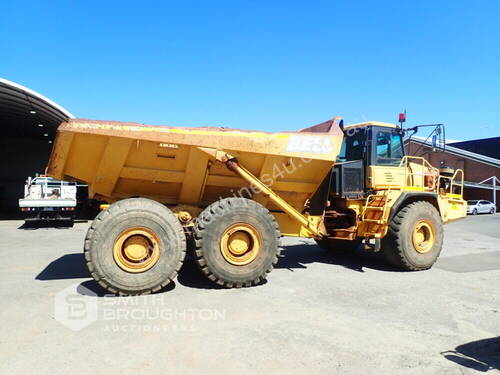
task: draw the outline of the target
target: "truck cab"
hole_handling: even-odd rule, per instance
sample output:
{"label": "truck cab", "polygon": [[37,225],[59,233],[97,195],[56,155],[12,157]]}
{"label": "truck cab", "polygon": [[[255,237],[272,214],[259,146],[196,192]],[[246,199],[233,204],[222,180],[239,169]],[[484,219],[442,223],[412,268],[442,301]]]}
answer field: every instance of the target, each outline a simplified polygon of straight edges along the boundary
{"label": "truck cab", "polygon": [[342,127],[344,137],[341,149],[332,171],[329,199],[330,205],[326,210],[325,223],[331,238],[353,240],[357,238],[383,238],[387,235],[388,224],[397,212],[405,206],[417,201],[424,201],[433,205],[439,213],[442,223],[464,217],[465,203],[462,198],[463,192],[463,172],[459,170],[444,174],[434,167],[425,159],[419,156],[405,155],[402,128],[396,125],[382,122],[365,122]]}
{"label": "truck cab", "polygon": [[[405,177],[400,165],[405,155],[404,151],[402,131],[397,125],[379,122],[365,122],[347,126],[343,129],[345,135],[340,152],[336,161],[336,168],[338,176],[346,167],[350,176],[343,179],[345,183],[341,186],[337,184],[337,191],[341,191],[346,196],[353,196],[362,195],[367,191],[373,189],[386,188],[397,181],[402,184],[401,178]],[[357,174],[353,171],[358,168]]]}

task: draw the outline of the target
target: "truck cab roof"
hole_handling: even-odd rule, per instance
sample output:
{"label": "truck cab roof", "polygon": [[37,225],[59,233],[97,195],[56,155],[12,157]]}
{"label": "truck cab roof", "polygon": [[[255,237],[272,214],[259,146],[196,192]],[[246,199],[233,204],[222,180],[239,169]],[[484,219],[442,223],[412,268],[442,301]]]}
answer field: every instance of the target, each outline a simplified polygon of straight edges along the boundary
{"label": "truck cab roof", "polygon": [[399,126],[395,124],[382,122],[374,121],[367,121],[369,122],[364,122],[346,125],[344,128],[344,130],[348,129],[361,128],[372,126],[376,126],[392,128],[399,128]]}

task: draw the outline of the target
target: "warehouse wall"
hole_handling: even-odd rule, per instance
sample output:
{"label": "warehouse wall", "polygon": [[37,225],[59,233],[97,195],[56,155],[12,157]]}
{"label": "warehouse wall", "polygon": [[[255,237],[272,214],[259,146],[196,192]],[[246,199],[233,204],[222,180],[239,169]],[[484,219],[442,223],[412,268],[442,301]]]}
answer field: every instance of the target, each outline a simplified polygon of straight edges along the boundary
{"label": "warehouse wall", "polygon": [[[477,188],[465,187],[464,190],[464,198],[467,200],[487,200],[493,202],[493,194],[492,190],[482,189]],[[497,190],[496,194],[497,210],[498,211],[500,211],[500,191]]]}
{"label": "warehouse wall", "polygon": [[51,146],[46,140],[41,140],[26,138],[14,138],[2,137],[0,140],[0,148],[1,152],[0,163],[0,217],[11,216],[19,211],[18,204],[18,199],[23,197],[25,181],[29,175],[33,177],[36,173],[43,174],[50,154]]}

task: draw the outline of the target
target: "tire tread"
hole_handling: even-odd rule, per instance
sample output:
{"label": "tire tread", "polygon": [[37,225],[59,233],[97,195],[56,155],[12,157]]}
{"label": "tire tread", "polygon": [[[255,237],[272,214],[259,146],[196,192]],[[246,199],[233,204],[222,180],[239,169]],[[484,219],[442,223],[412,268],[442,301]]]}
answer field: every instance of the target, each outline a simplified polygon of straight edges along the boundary
{"label": "tire tread", "polygon": [[[203,220],[196,220],[193,231],[194,235],[195,255],[195,259],[199,269],[208,279],[214,282],[218,285],[227,288],[234,288],[249,287],[261,283],[272,270],[277,263],[281,253],[281,232],[274,216],[264,207],[260,204],[252,200],[244,198],[238,198],[227,198],[216,201],[206,208],[201,214]],[[220,279],[209,268],[202,249],[203,243],[204,231],[208,229],[206,223],[210,223],[214,218],[217,219],[217,209],[224,209],[224,203],[231,207],[237,207],[243,204],[251,206],[250,209],[258,211],[265,216],[273,225],[278,246],[277,251],[273,256],[272,262],[269,267],[265,269],[251,281],[244,283]]]}
{"label": "tire tread", "polygon": [[403,240],[404,234],[401,233],[403,221],[408,216],[410,212],[414,210],[420,206],[432,212],[437,212],[434,206],[430,203],[426,201],[416,201],[405,206],[394,216],[390,222],[387,234],[383,241],[383,253],[387,261],[397,267],[411,271],[418,271],[431,268],[437,257],[432,264],[427,267],[418,267],[408,261],[407,257],[405,255]]}
{"label": "tire tread", "polygon": [[182,250],[177,264],[175,269],[169,277],[157,285],[140,291],[136,293],[131,293],[119,290],[114,287],[106,280],[104,276],[97,273],[97,269],[93,264],[91,245],[97,230],[104,220],[114,214],[119,212],[128,211],[139,208],[148,208],[155,210],[168,208],[160,203],[146,198],[131,198],[119,201],[111,205],[105,210],[100,212],[94,220],[88,230],[84,242],[84,254],[87,268],[96,282],[102,287],[113,294],[123,296],[149,294],[162,289],[174,280],[178,273],[181,267],[186,254],[186,237],[182,226],[174,214],[169,211],[171,215],[166,215],[165,219],[172,223],[181,240]]}

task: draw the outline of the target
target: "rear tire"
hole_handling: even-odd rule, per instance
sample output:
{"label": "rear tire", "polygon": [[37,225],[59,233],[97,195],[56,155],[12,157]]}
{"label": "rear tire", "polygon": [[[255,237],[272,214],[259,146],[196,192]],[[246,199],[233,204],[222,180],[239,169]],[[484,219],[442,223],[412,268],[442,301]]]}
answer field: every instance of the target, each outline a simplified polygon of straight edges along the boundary
{"label": "rear tire", "polygon": [[186,251],[186,238],[182,227],[176,216],[165,206],[155,201],[142,198],[131,198],[119,201],[111,205],[97,216],[88,231],[85,241],[84,252],[88,268],[93,278],[104,288],[113,294],[126,295],[133,295],[146,294],[160,290],[174,279],[183,262]]}
{"label": "rear tire", "polygon": [[477,215],[478,213],[477,209],[475,207],[472,212],[472,215]]}
{"label": "rear tire", "polygon": [[389,225],[388,233],[382,241],[382,250],[385,257],[388,262],[402,269],[414,271],[430,269],[437,259],[441,251],[443,240],[443,231],[441,218],[438,211],[431,203],[423,201],[419,201],[410,204],[401,209],[392,219]]}
{"label": "rear tire", "polygon": [[323,238],[324,239],[315,240],[318,246],[323,249],[329,252],[338,254],[350,252],[355,251],[361,245],[362,241],[358,239],[352,240],[343,240]]}
{"label": "rear tire", "polygon": [[209,206],[199,215],[194,226],[193,235],[196,261],[202,272],[212,281],[221,286],[229,288],[255,285],[264,280],[277,262],[280,254],[280,231],[274,216],[264,207],[255,201],[243,198],[227,198],[217,201]]}
{"label": "rear tire", "polygon": [[495,208],[491,208],[490,213],[491,214],[495,214],[495,210],[496,212]]}

